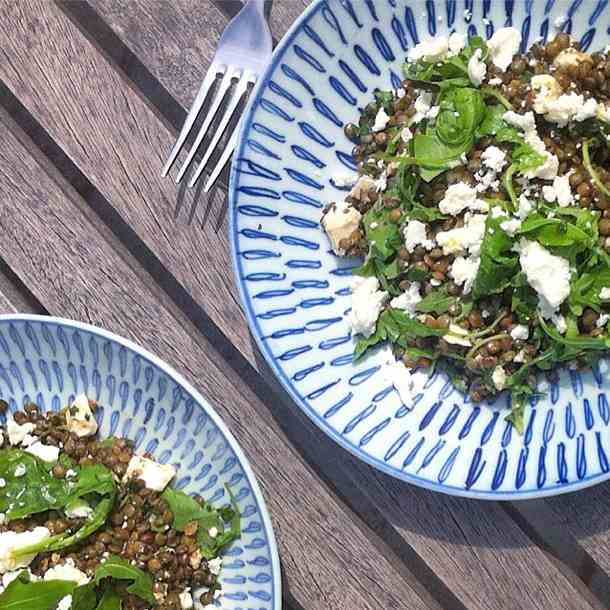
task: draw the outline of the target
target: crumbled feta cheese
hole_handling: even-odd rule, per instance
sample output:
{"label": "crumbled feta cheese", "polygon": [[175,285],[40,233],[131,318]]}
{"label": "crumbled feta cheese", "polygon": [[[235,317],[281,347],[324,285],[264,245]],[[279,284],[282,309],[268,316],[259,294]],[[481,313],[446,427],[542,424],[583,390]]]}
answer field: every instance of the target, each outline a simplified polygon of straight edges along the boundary
{"label": "crumbled feta cheese", "polygon": [[221,570],[223,561],[222,557],[218,557],[207,561],[208,570],[211,574],[215,575],[219,575]]}
{"label": "crumbled feta cheese", "polygon": [[597,328],[601,328],[607,325],[609,318],[610,320],[610,315],[606,313],[601,313],[596,323]]}
{"label": "crumbled feta cheese", "polygon": [[527,325],[517,324],[513,328],[510,332],[511,337],[515,340],[527,340],[529,336],[529,329]]}
{"label": "crumbled feta cheese", "polygon": [[403,230],[403,234],[405,243],[405,247],[409,252],[413,252],[415,248],[419,245],[423,246],[425,249],[430,250],[435,246],[434,241],[428,239],[426,231],[426,226],[423,222],[413,219],[406,224]]}
{"label": "crumbled feta cheese", "polygon": [[478,48],[473,54],[468,63],[468,75],[471,82],[477,87],[481,85],[486,75],[487,67],[484,61],[481,61],[482,49]]}
{"label": "crumbled feta cheese", "polygon": [[521,41],[521,34],[516,28],[510,27],[498,29],[487,42],[488,47],[492,63],[503,71],[506,71],[513,59],[514,55],[518,52]]}
{"label": "crumbled feta cheese", "polygon": [[348,317],[348,322],[355,334],[361,334],[366,337],[372,335],[375,330],[376,322],[383,307],[389,296],[387,292],[378,290],[379,286],[378,280],[374,277],[354,277],[352,281],[352,307]]}
{"label": "crumbled feta cheese", "polygon": [[208,530],[208,532],[209,536],[214,539],[215,538],[217,537],[219,532],[217,527],[213,527]]}
{"label": "crumbled feta cheese", "polygon": [[400,87],[396,89],[395,88],[394,93],[396,98],[399,99],[405,96],[406,94],[406,92],[404,88]]}
{"label": "crumbled feta cheese", "polygon": [[506,164],[506,153],[501,149],[495,146],[488,146],[483,152],[481,156],[481,160],[484,166],[495,172],[500,172]]}
{"label": "crumbled feta cheese", "polygon": [[455,32],[449,36],[448,43],[449,51],[453,54],[458,54],[466,45],[466,35]]}
{"label": "crumbled feta cheese", "polygon": [[511,218],[500,223],[500,228],[508,234],[508,235],[513,236],[520,230],[521,226],[521,220],[516,218]]}
{"label": "crumbled feta cheese", "polygon": [[64,512],[66,516],[70,519],[78,519],[82,518],[86,519],[93,513],[93,509],[89,505],[88,503],[82,500],[76,500],[76,501],[67,506]]}
{"label": "crumbled feta cheese", "polygon": [[91,409],[88,398],[85,394],[78,394],[71,406],[66,411],[66,420],[68,429],[79,437],[85,437],[95,435],[98,429],[98,425],[95,417]]}
{"label": "crumbled feta cheese", "polygon": [[409,51],[408,57],[409,61],[414,62],[422,59],[428,62],[432,62],[441,60],[445,58],[449,50],[449,42],[447,38],[443,36],[439,36],[422,42],[418,44]]}
{"label": "crumbled feta cheese", "polygon": [[35,441],[35,438],[31,434],[35,429],[35,425],[28,422],[20,425],[13,420],[8,420],[6,425],[9,441],[11,445],[28,445]]}
{"label": "crumbled feta cheese", "polygon": [[568,17],[566,15],[562,14],[563,15],[560,15],[555,19],[553,23],[556,29],[560,30],[567,21],[568,21]]}
{"label": "crumbled feta cheese", "polygon": [[47,570],[44,576],[44,581],[58,580],[62,580],[75,582],[80,586],[84,585],[90,582],[89,576],[83,572],[75,566],[74,560],[70,559],[67,559],[64,564],[55,566]]}
{"label": "crumbled feta cheese", "polygon": [[518,207],[517,215],[522,219],[526,218],[534,209],[534,204],[528,199],[526,195],[522,193],[519,198],[519,209]]}
{"label": "crumbled feta cheese", "polygon": [[589,54],[581,52],[573,48],[568,48],[560,52],[553,61],[553,66],[560,67],[577,66],[582,63],[588,63],[593,64],[593,60]]}
{"label": "crumbled feta cheese", "polygon": [[8,531],[0,533],[0,574],[16,570],[17,568],[26,567],[35,558],[36,554],[15,558],[15,552],[22,548],[41,543],[50,537],[50,531],[45,527],[37,527],[32,530],[20,533],[12,531]]}
{"label": "crumbled feta cheese", "polygon": [[443,248],[444,254],[454,254],[468,250],[471,254],[478,255],[485,231],[486,214],[476,214],[470,215],[468,212],[465,217],[465,225],[459,228],[455,228],[448,231],[439,232],[436,237],[439,245]]}
{"label": "crumbled feta cheese", "polygon": [[4,478],[0,477],[0,488],[4,488],[6,485],[6,480]]}
{"label": "crumbled feta cheese", "polygon": [[493,206],[490,212],[491,213],[491,217],[495,219],[504,216],[506,216],[506,212],[499,206]]}
{"label": "crumbled feta cheese", "polygon": [[547,180],[552,180],[556,177],[559,166],[559,161],[557,156],[551,154],[547,151],[543,141],[535,130],[525,132],[525,141],[537,152],[545,158],[544,164],[532,170],[527,171],[525,175],[528,179],[539,178]]}
{"label": "crumbled feta cheese", "polygon": [[555,99],[545,99],[543,104],[537,106],[544,111],[535,110],[540,114],[544,114],[544,117],[547,121],[556,123],[560,127],[565,127],[571,120],[581,122],[596,116],[598,108],[598,103],[593,97],[585,100],[583,95],[572,92],[562,95]]}
{"label": "crumbled feta cheese", "polygon": [[41,441],[37,441],[25,449],[26,452],[29,453],[46,462],[53,463],[57,462],[59,458],[59,447],[52,446],[43,444]]}
{"label": "crumbled feta cheese", "polygon": [[72,595],[68,594],[60,600],[57,606],[57,610],[70,610],[72,607]]}
{"label": "crumbled feta cheese", "polygon": [[351,190],[349,196],[359,200],[365,198],[368,192],[375,188],[375,180],[370,177],[371,176],[363,175],[358,178],[358,180]]}
{"label": "crumbled feta cheese", "polygon": [[391,350],[388,348],[381,353],[382,361],[382,366],[381,371],[384,378],[387,382],[393,385],[403,404],[410,405],[413,401],[413,397],[412,393],[413,387],[413,381],[411,372],[402,361],[397,361],[394,356]]}
{"label": "crumbled feta cheese", "polygon": [[352,187],[356,182],[358,177],[355,173],[339,173],[333,175],[332,179],[335,185],[340,188],[345,187]]}
{"label": "crumbled feta cheese", "polygon": [[498,77],[495,77],[489,80],[489,84],[492,86],[501,86],[503,83],[502,79]]}
{"label": "crumbled feta cheese", "polygon": [[477,274],[480,263],[480,257],[472,257],[466,258],[462,256],[455,257],[455,259],[449,271],[449,275],[453,278],[456,284],[463,285],[463,294],[469,294]]}
{"label": "crumbled feta cheese", "polygon": [[534,101],[534,109],[537,114],[545,114],[547,110],[547,106],[550,102],[558,99],[562,93],[562,89],[558,81],[552,76],[548,74],[540,74],[532,77],[531,82],[532,89],[536,94]]}
{"label": "crumbled feta cheese", "polygon": [[551,321],[555,326],[556,330],[561,334],[565,334],[567,330],[567,324],[566,320],[564,316],[560,314],[555,314],[551,316]]}
{"label": "crumbled feta cheese", "polygon": [[521,363],[525,362],[526,358],[526,356],[525,349],[521,349],[516,355],[513,360],[513,361],[517,363]]}
{"label": "crumbled feta cheese", "polygon": [[522,130],[527,133],[528,132],[536,130],[536,124],[534,115],[531,111],[524,114],[519,114],[513,111],[508,111],[503,114],[503,120],[510,125]]}
{"label": "crumbled feta cheese", "polygon": [[439,204],[439,210],[444,213],[456,216],[466,209],[477,211],[488,211],[488,203],[477,199],[478,191],[462,181],[449,186],[446,191],[443,199]]}
{"label": "crumbled feta cheese", "polygon": [[378,132],[384,130],[390,118],[386,112],[383,106],[378,109],[372,129],[374,132]]}
{"label": "crumbled feta cheese", "polygon": [[136,455],[131,458],[125,475],[123,481],[127,481],[132,478],[136,478],[144,481],[146,488],[159,492],[163,491],[174,477],[176,473],[174,466],[167,464],[160,464],[150,459]]}
{"label": "crumbled feta cheese", "polygon": [[544,199],[548,202],[552,202],[557,201],[560,207],[566,207],[574,203],[574,196],[572,192],[569,180],[570,174],[564,174],[566,175],[554,177],[553,186],[543,186],[542,190]]}
{"label": "crumbled feta cheese", "polygon": [[15,468],[14,472],[14,476],[18,478],[19,477],[24,476],[26,472],[26,468],[24,464],[20,463]]}
{"label": "crumbled feta cheese", "polygon": [[521,239],[518,246],[520,265],[526,276],[528,283],[535,289],[539,296],[542,315],[548,318],[568,296],[570,291],[570,273],[569,262],[564,258],[552,254],[537,242]]}
{"label": "crumbled feta cheese", "polygon": [[360,223],[362,216],[358,210],[345,201],[338,201],[330,207],[321,220],[321,224],[327,235],[330,241],[332,250],[338,255],[345,255],[345,250],[340,247],[341,241],[350,237],[355,230],[359,228]]}
{"label": "crumbled feta cheese", "polygon": [[420,292],[420,285],[418,282],[414,282],[409,285],[407,290],[391,300],[390,304],[392,308],[405,310],[410,316],[414,316],[416,306],[422,299]]}
{"label": "crumbled feta cheese", "polygon": [[610,287],[605,287],[600,290],[599,298],[602,300],[610,300]]}
{"label": "crumbled feta cheese", "polygon": [[434,97],[433,92],[424,91],[419,94],[414,103],[415,114],[412,119],[412,124],[416,124],[425,119],[435,119],[439,111],[439,106],[432,106]]}
{"label": "crumbled feta cheese", "polygon": [[502,366],[497,366],[494,370],[492,374],[492,380],[496,388],[501,391],[505,388],[506,384],[507,377],[506,372]]}
{"label": "crumbled feta cheese", "polygon": [[400,136],[403,143],[407,143],[413,138],[413,134],[411,130],[407,127],[406,127],[401,130]]}
{"label": "crumbled feta cheese", "polygon": [[194,607],[193,600],[189,587],[179,594],[179,599],[182,610],[189,610]]}

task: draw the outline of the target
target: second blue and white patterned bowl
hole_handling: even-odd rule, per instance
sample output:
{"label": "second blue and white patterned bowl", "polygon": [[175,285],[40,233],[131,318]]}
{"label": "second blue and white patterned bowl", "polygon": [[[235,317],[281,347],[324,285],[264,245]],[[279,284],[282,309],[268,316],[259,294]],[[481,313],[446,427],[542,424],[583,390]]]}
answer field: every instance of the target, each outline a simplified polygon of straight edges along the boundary
{"label": "second blue and white patterned bowl", "polygon": [[200,394],[176,372],[153,355],[131,342],[99,328],[63,319],[31,315],[1,315],[0,320],[0,397],[8,402],[12,413],[31,400],[46,410],[59,410],[81,392],[100,402],[96,412],[102,437],[114,435],[133,439],[138,453],[151,452],[159,462],[175,464],[178,472],[174,485],[188,493],[198,493],[217,506],[228,502],[225,484],[231,488],[237,500],[242,517],[242,537],[227,549],[220,579],[224,593],[216,603],[220,610],[280,610],[282,605],[279,559],[269,516],[257,482],[245,456],[220,418]]}
{"label": "second blue and white patterned bowl", "polygon": [[402,62],[410,47],[431,36],[456,31],[490,37],[497,28],[512,25],[522,32],[524,50],[537,38],[548,40],[560,29],[571,32],[587,50],[606,46],[610,38],[610,11],[605,0],[490,1],[320,0],[311,5],[280,43],[268,72],[259,84],[243,123],[240,144],[234,157],[230,193],[234,267],[250,326],[266,359],[297,404],[331,437],[363,460],[396,477],[432,489],[460,495],[492,499],[516,499],[555,494],[580,488],[610,478],[610,411],[606,362],[591,372],[564,371],[540,383],[547,397],[533,402],[526,411],[526,433],[521,437],[505,419],[505,395],[492,404],[471,404],[440,374],[431,377],[412,403],[405,405],[383,376],[374,357],[356,365],[352,364],[353,340],[345,317],[350,307],[350,274],[357,261],[335,258],[319,225],[324,204],[345,196],[347,190],[336,187],[332,176],[355,170],[350,144],[343,133],[344,124],[354,121],[375,90],[399,87]]}

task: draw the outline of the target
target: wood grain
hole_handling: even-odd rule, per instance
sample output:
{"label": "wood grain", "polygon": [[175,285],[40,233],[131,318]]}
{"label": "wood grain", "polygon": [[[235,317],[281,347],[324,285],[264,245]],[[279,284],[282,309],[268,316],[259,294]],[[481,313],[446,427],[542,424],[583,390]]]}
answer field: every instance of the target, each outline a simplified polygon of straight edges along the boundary
{"label": "wood grain", "polygon": [[[403,544],[413,548],[453,591],[464,605],[480,609],[490,604],[501,607],[507,596],[514,601],[523,596],[528,607],[561,606],[559,591],[553,583],[561,582],[561,600],[565,594],[577,605],[582,603],[577,591],[510,519],[494,505],[452,500],[411,488],[372,472],[327,441],[329,466],[316,450],[325,440],[301,414],[294,416],[294,408],[283,401],[282,409],[293,409],[290,414],[309,438],[299,444],[315,467],[332,472],[332,482],[352,503],[363,507],[363,515],[375,520],[375,510],[392,528],[391,534]],[[20,69],[0,66],[0,73],[39,121],[58,141],[99,190],[112,195],[111,202],[123,215],[122,193],[138,202],[132,211],[135,215],[133,227],[136,232],[144,231],[143,238],[162,261],[170,259],[163,249],[163,236],[149,230],[139,219],[137,206],[146,207],[133,193],[141,189],[153,195],[154,168],[142,169],[137,181],[125,179],[126,172],[112,159],[116,156],[134,158],[132,138],[142,146],[141,128],[130,124],[129,143],[115,139],[109,125],[124,125],[122,114],[136,108],[142,112],[147,137],[155,140],[164,129],[116,76],[96,51],[56,9],[39,9],[44,18],[36,18],[36,27],[51,41],[62,35],[65,39],[51,48],[56,57],[51,67],[43,49],[39,49],[35,59],[21,50],[20,41],[27,33],[4,35],[9,39],[1,51]],[[92,72],[95,88],[70,101],[65,81],[68,71],[55,66],[60,61],[76,63],[79,70]],[[101,156],[94,150],[102,133],[113,142],[108,169],[100,179],[97,164]],[[238,346],[246,325],[229,316],[214,319]],[[204,308],[221,297],[217,293],[207,294],[195,289],[191,278],[185,285]],[[183,267],[180,278],[196,272],[190,260],[180,261],[183,251],[169,261]],[[24,13],[15,17],[15,9],[7,12],[13,21],[33,21],[32,9],[20,8]],[[99,309],[96,313],[106,325],[117,323],[112,314]],[[102,104],[96,99],[97,112],[85,115],[80,106],[90,110],[95,104],[88,98],[102,94]],[[302,587],[307,580],[306,570],[295,556],[294,567],[303,577]],[[112,98],[102,91],[105,78],[115,85]],[[21,263],[20,275],[27,276],[34,272]],[[115,182],[117,175],[123,177],[119,184],[105,185],[105,178]],[[291,557],[296,551],[287,544],[283,548]],[[159,218],[160,227],[167,227],[167,217]],[[90,310],[79,309],[80,317],[90,314]],[[86,146],[82,145],[82,130],[87,135]],[[182,229],[169,221],[174,233]],[[156,218],[158,207],[147,213]],[[229,274],[228,263],[225,259],[224,273]],[[254,404],[268,413],[258,400]],[[51,82],[45,76],[49,73],[54,73]],[[380,539],[378,547],[388,549]],[[172,21],[164,12],[163,21]],[[130,32],[132,27],[124,26],[123,31]],[[201,249],[202,259],[209,253]],[[132,299],[122,305],[129,308]],[[146,5],[140,2],[133,10]],[[263,459],[260,468],[268,467]],[[234,406],[232,420],[238,412]],[[67,104],[68,111],[59,112]]]}
{"label": "wood grain", "polygon": [[0,151],[0,200],[13,202],[0,208],[0,229],[5,237],[3,253],[11,268],[18,269],[30,289],[52,314],[83,320],[106,328],[136,341],[157,354],[181,372],[211,400],[247,454],[255,458],[253,465],[274,520],[290,590],[296,601],[305,608],[316,610],[371,609],[385,608],[418,609],[437,606],[424,601],[393,564],[392,553],[330,493],[324,484],[282,438],[275,424],[259,415],[267,409],[229,367],[224,366],[214,350],[180,312],[153,285],[144,281],[134,270],[137,264],[120,244],[108,242],[81,210],[82,203],[57,180],[46,175],[45,169],[13,134],[15,127],[0,114],[0,125],[5,136]]}
{"label": "wood grain", "polygon": [[[252,358],[252,349],[243,313],[236,303],[237,296],[229,269],[229,246],[224,231],[218,232],[214,222],[209,222],[202,228],[173,217],[178,198],[178,190],[172,181],[160,179],[160,169],[175,137],[151,110],[57,6],[44,2],[0,3],[3,27],[0,55],[0,77],[50,135],[66,152],[72,161],[141,241],[133,246],[153,251],[163,271],[171,275],[186,288],[203,307],[210,319],[220,327],[234,329],[231,340],[245,356]],[[218,207],[210,212],[213,219],[221,213],[222,201],[212,200]],[[171,3],[157,3],[159,8]]]}

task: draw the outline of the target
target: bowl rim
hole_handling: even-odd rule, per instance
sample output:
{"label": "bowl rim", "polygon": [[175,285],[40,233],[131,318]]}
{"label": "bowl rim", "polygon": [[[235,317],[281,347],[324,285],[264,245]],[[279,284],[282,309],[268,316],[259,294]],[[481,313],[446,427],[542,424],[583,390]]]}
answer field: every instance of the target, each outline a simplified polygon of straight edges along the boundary
{"label": "bowl rim", "polygon": [[223,420],[204,396],[176,370],[153,353],[134,342],[117,334],[100,327],[67,318],[46,315],[32,314],[13,313],[9,314],[0,314],[0,323],[15,321],[58,325],[80,330],[90,333],[117,343],[133,351],[165,373],[183,388],[201,407],[217,427],[238,459],[254,495],[265,530],[269,546],[273,574],[272,601],[272,609],[280,610],[282,602],[282,583],[278,548],[269,512],[261,490],[253,470],[245,454]]}
{"label": "bowl rim", "polygon": [[242,119],[236,148],[234,152],[231,167],[228,195],[229,201],[229,237],[233,270],[243,309],[252,334],[261,353],[277,378],[292,399],[314,424],[341,447],[360,460],[397,479],[431,491],[435,491],[454,496],[493,501],[513,501],[554,496],[579,490],[610,480],[610,472],[597,474],[567,483],[558,483],[542,489],[495,491],[469,489],[438,483],[408,473],[397,467],[393,467],[361,450],[337,432],[312,408],[308,404],[280,368],[277,361],[264,340],[242,276],[242,266],[238,249],[237,218],[238,184],[239,178],[238,159],[242,158],[246,143],[245,134],[250,131],[254,114],[261,97],[285,53],[305,22],[322,9],[327,0],[313,0],[289,28],[274,50],[271,62],[257,83],[250,97]]}

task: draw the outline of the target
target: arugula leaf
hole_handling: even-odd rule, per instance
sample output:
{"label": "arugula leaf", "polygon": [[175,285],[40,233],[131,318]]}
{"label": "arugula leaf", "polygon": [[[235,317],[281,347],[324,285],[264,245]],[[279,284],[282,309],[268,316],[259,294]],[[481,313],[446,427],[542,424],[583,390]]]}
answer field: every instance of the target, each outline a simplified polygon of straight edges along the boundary
{"label": "arugula leaf", "polygon": [[485,115],[477,130],[477,138],[492,136],[499,142],[509,142],[517,144],[523,143],[523,138],[516,128],[510,126],[504,121],[503,116],[506,110],[502,105],[485,106]]}
{"label": "arugula leaf", "polygon": [[520,323],[527,323],[537,316],[538,297],[535,291],[529,284],[524,273],[520,272],[515,275],[512,279],[511,284],[513,288],[511,307],[512,312],[516,314]]}
{"label": "arugula leaf", "polygon": [[575,335],[571,336],[566,332],[565,336],[560,334],[555,328],[547,324],[543,318],[539,317],[540,325],[545,333],[554,341],[559,344],[582,350],[604,350],[610,348],[610,338],[597,338],[584,335]]}
{"label": "arugula leaf", "polygon": [[30,582],[28,571],[23,571],[16,579],[12,581],[0,595],[0,610],[54,610],[61,599],[72,593],[76,586],[76,582],[57,580]]}
{"label": "arugula leaf", "polygon": [[127,560],[112,554],[105,562],[96,569],[94,581],[97,586],[104,578],[111,578],[117,580],[124,580],[133,581],[127,587],[127,591],[132,594],[137,596],[151,604],[156,604],[156,600],[153,593],[153,580],[151,576],[145,572],[134,566]]}
{"label": "arugula leaf", "polygon": [[[241,518],[237,504],[231,491],[227,486],[227,490],[231,500],[231,506],[218,510],[207,503],[202,506],[187,494],[169,487],[163,492],[162,496],[169,505],[174,517],[173,528],[179,531],[183,531],[187,524],[194,521],[198,523],[197,537],[204,559],[211,559],[218,556],[223,548],[241,536]],[[210,536],[209,530],[213,528],[217,529],[217,533],[215,537]],[[231,526],[228,530],[225,526],[226,521],[231,521]]]}
{"label": "arugula leaf", "polygon": [[378,89],[374,91],[374,96],[379,108],[380,107],[384,107],[385,111],[390,115],[393,111],[393,107],[394,95],[392,91],[386,90],[380,90]]}
{"label": "arugula leaf", "polygon": [[[545,160],[544,156],[534,150],[533,147],[526,143],[519,137],[518,143],[512,154],[512,163],[506,170],[502,178],[502,183],[510,198],[515,210],[518,206],[517,197],[513,186],[512,178],[515,173],[525,173],[539,167],[544,164]],[[503,132],[504,137],[512,137],[511,132]]]}
{"label": "arugula leaf", "polygon": [[374,242],[377,256],[384,260],[386,260],[393,255],[400,246],[402,241],[398,223],[394,222],[390,220],[390,211],[386,208],[379,210],[373,208],[364,215],[363,223],[367,240],[369,243]]}
{"label": "arugula leaf", "polygon": [[95,591],[95,583],[91,582],[86,584],[76,587],[72,593],[72,604],[70,610],[90,610],[97,607],[97,597]]}
{"label": "arugula leaf", "polygon": [[484,238],[481,246],[480,265],[472,289],[473,298],[477,299],[483,296],[499,293],[509,285],[511,278],[518,272],[518,258],[512,251],[513,241],[500,227],[503,217],[494,218],[490,213],[487,218]]}
{"label": "arugula leaf", "polygon": [[[58,479],[51,474],[52,465],[20,449],[10,448],[0,450],[0,475],[7,484],[0,489],[0,512],[5,513],[9,521],[22,518],[49,510],[60,510],[80,499],[93,494],[100,496],[113,494],[116,489],[111,470],[100,464],[81,466],[75,466],[76,476],[70,479]],[[14,476],[15,468],[22,464],[26,473],[18,478]]]}
{"label": "arugula leaf", "polygon": [[[104,592],[99,602],[95,608],[95,610],[122,610],[122,601],[117,591],[111,588],[107,588]],[[88,608],[92,608],[91,606]]]}
{"label": "arugula leaf", "polygon": [[448,217],[441,212],[437,207],[427,207],[420,204],[416,203],[407,212],[408,218],[419,220],[426,223],[430,223],[439,220],[444,220]]}
{"label": "arugula leaf", "polygon": [[458,302],[458,298],[448,295],[446,288],[438,288],[440,289],[434,290],[424,297],[416,306],[416,311],[424,313],[430,313],[443,314],[447,312],[452,304]]}
{"label": "arugula leaf", "polygon": [[599,295],[602,288],[610,286],[610,269],[605,266],[599,266],[592,270],[574,276],[571,283],[568,301],[571,310],[574,315],[578,316],[582,315],[584,308],[588,307],[598,312],[600,311],[602,302]]}
{"label": "arugula leaf", "polygon": [[519,434],[522,435],[524,431],[524,421],[525,403],[527,396],[531,395],[532,392],[528,385],[523,387],[530,390],[529,394],[525,389],[526,396],[521,397],[517,395],[517,389],[511,389],[511,402],[512,406],[511,411],[505,418],[506,421],[511,422]]}
{"label": "arugula leaf", "polygon": [[354,361],[358,360],[365,353],[367,349],[381,342],[388,340],[405,348],[407,347],[407,339],[417,337],[422,337],[443,336],[447,330],[435,329],[430,328],[417,320],[412,318],[403,310],[389,308],[382,312],[377,321],[375,333],[368,338],[362,337],[356,345],[354,353]]}

